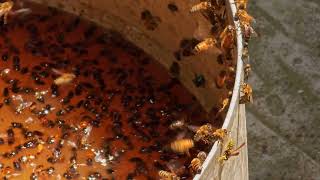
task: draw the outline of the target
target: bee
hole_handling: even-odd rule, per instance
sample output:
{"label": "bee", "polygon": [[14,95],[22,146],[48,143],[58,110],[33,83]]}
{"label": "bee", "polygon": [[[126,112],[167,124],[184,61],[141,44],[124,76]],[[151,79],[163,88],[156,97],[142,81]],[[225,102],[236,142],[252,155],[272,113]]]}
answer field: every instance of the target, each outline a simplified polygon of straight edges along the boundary
{"label": "bee", "polygon": [[8,1],[6,2],[0,3],[0,17],[2,17],[3,15],[4,24],[7,24],[7,20],[8,16],[11,11],[13,7],[14,3],[13,1]]}
{"label": "bee", "polygon": [[161,169],[158,173],[158,176],[159,174],[161,180],[180,180],[180,177],[179,177],[174,173],[162,170]]}
{"label": "bee", "polygon": [[244,33],[242,33],[245,40],[248,40],[246,41],[250,40],[251,37],[258,37],[258,35],[255,30],[254,30],[250,24],[245,23],[243,24],[242,25],[242,32]]}
{"label": "bee", "polygon": [[204,40],[196,45],[194,49],[195,51],[195,52],[199,53],[205,51],[206,51],[213,47],[217,44],[217,40],[214,38],[205,38]]}
{"label": "bee", "polygon": [[194,147],[194,141],[191,139],[178,139],[180,140],[176,140],[170,144],[171,149],[175,152],[181,153],[185,153],[189,156],[190,156],[189,149],[193,147]]}
{"label": "bee", "polygon": [[8,15],[10,14],[13,15],[21,13],[27,13],[31,12],[31,10],[27,8],[23,8],[15,11],[13,13],[12,11],[14,4],[15,3],[11,0],[6,2],[0,3],[0,17],[3,17],[4,24],[7,24]]}
{"label": "bee", "polygon": [[213,131],[213,136],[217,138],[217,139],[221,141],[225,138],[228,133],[229,132],[225,129],[217,129],[217,131],[216,129],[214,133]]}
{"label": "bee", "polygon": [[73,81],[74,77],[75,79],[76,77],[77,76],[72,73],[63,73],[57,70],[52,70],[56,73],[60,75],[57,79],[54,80],[54,84],[59,85],[67,84]]}
{"label": "bee", "polygon": [[237,0],[235,1],[237,5],[238,10],[239,9],[247,9],[248,0]]}
{"label": "bee", "polygon": [[238,148],[234,149],[234,145],[235,147],[233,140],[232,141],[231,139],[227,145],[226,149],[223,153],[223,155],[218,158],[218,160],[220,163],[224,163],[223,162],[228,160],[231,156],[236,156],[240,154],[239,149],[241,149],[245,144],[246,143],[242,143]]}
{"label": "bee", "polygon": [[186,125],[184,120],[179,120],[172,122],[169,127],[171,130],[179,129],[183,129]]}
{"label": "bee", "polygon": [[194,134],[194,139],[195,141],[199,141],[201,140],[206,144],[210,144],[214,142],[214,139],[213,134],[214,130],[212,126],[209,124],[205,124],[198,128],[198,131],[197,129],[195,136]]}
{"label": "bee", "polygon": [[1,175],[6,176],[11,175],[14,171],[14,169],[12,168],[13,167],[7,166],[1,170]]}
{"label": "bee", "polygon": [[201,2],[191,7],[190,12],[193,13],[195,12],[204,10],[208,10],[208,9],[213,7],[211,3],[207,1],[203,2]]}
{"label": "bee", "polygon": [[221,87],[222,89],[224,85],[227,78],[227,74],[226,71],[221,71],[219,75],[216,77],[215,81],[217,88],[221,89]]}
{"label": "bee", "polygon": [[43,144],[42,145],[41,143],[37,145],[37,154],[40,154],[43,150],[44,147]]}
{"label": "bee", "polygon": [[225,98],[222,102],[222,103],[221,107],[217,113],[218,114],[219,114],[225,110],[228,105],[230,101],[229,97],[227,98]]}
{"label": "bee", "polygon": [[33,161],[36,157],[33,155],[23,155],[25,156],[21,156],[19,159],[19,162],[24,163],[29,163]]}
{"label": "bee", "polygon": [[241,91],[243,94],[240,98],[240,104],[244,104],[250,102],[252,103],[253,101],[253,95],[252,97],[253,92],[252,87],[248,84],[247,83],[243,83],[241,86]]}
{"label": "bee", "polygon": [[242,26],[246,24],[249,25],[253,22],[255,21],[253,17],[247,13],[247,11],[240,9],[237,11],[237,15],[239,18],[240,22]]}
{"label": "bee", "polygon": [[86,120],[82,121],[79,123],[79,127],[82,129],[86,128],[89,124],[88,121],[84,121]]}
{"label": "bee", "polygon": [[220,35],[221,43],[221,48],[224,49],[229,49],[233,48],[233,47],[235,40],[235,28],[231,25],[226,26],[225,28]]}
{"label": "bee", "polygon": [[248,60],[249,58],[249,50],[246,46],[244,49],[243,47],[242,58],[244,60]]}
{"label": "bee", "polygon": [[251,72],[251,66],[249,63],[245,65],[244,70],[244,79],[247,80],[248,80],[249,76]]}
{"label": "bee", "polygon": [[6,82],[9,82],[10,80],[9,76],[10,70],[11,69],[8,68],[1,70],[0,75],[1,79]]}
{"label": "bee", "polygon": [[67,84],[73,81],[73,80],[76,76],[74,74],[70,73],[63,73],[61,76],[54,80],[54,82],[56,85],[60,85]]}
{"label": "bee", "polygon": [[201,167],[207,156],[205,152],[201,151],[202,152],[199,152],[196,158],[193,158],[189,166],[189,169],[190,167],[192,171],[198,173],[200,172],[202,167]]}

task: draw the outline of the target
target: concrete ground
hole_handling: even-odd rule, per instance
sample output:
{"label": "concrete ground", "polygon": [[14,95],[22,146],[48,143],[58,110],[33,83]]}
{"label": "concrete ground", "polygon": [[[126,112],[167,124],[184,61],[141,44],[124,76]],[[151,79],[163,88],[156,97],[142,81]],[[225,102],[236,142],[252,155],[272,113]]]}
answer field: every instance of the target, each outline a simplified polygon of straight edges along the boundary
{"label": "concrete ground", "polygon": [[251,63],[253,67],[253,74],[250,81],[254,88],[254,104],[247,107],[249,166],[250,179],[255,180],[265,179],[270,180],[284,179],[301,180],[320,180],[320,61],[320,0],[249,0],[249,12],[257,18],[256,29],[261,36],[251,42]]}

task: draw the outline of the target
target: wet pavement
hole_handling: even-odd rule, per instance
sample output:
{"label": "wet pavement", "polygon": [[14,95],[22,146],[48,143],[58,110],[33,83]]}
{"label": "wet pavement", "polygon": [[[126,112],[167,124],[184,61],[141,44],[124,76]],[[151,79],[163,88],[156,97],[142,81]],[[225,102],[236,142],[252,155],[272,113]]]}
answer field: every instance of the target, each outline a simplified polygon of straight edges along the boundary
{"label": "wet pavement", "polygon": [[318,95],[320,91],[320,63],[319,59],[320,55],[320,40],[319,36],[320,18],[320,1],[314,0],[305,1],[299,0],[292,1],[286,0],[257,0],[255,1],[250,1],[249,11],[255,16],[257,21],[256,26],[260,37],[252,41],[251,46],[251,63],[253,67],[253,74],[250,81],[254,88],[254,104],[247,107],[247,116],[249,163],[249,167],[250,179],[320,179],[320,132],[318,129],[320,126],[320,96]]}

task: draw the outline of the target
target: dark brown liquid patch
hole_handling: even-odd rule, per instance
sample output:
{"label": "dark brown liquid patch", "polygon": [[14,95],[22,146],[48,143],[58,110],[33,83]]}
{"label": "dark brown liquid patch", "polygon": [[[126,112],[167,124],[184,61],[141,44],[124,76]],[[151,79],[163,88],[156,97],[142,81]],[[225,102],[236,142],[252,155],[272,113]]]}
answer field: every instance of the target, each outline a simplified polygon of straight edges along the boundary
{"label": "dark brown liquid patch", "polygon": [[[77,17],[51,9],[34,7],[32,14],[24,17],[10,17],[8,25],[1,27],[0,39],[1,51],[0,69],[3,73],[0,82],[1,101],[0,108],[0,127],[1,177],[7,176],[11,179],[79,179],[85,178],[98,179],[157,179],[159,170],[169,170],[167,164],[178,165],[177,169],[186,169],[178,174],[188,180],[192,177],[188,169],[191,158],[200,150],[208,151],[209,147],[204,147],[198,144],[191,151],[191,157],[170,152],[168,146],[179,132],[167,129],[171,122],[186,116],[189,124],[200,125],[208,121],[199,105],[192,96],[176,79],[170,78],[168,72],[146,54],[121,38],[117,33],[100,28],[95,25],[81,20]],[[52,81],[59,77],[59,73],[74,73],[76,77],[73,82],[65,85],[56,86]],[[189,131],[185,136],[191,138],[193,134]]]}

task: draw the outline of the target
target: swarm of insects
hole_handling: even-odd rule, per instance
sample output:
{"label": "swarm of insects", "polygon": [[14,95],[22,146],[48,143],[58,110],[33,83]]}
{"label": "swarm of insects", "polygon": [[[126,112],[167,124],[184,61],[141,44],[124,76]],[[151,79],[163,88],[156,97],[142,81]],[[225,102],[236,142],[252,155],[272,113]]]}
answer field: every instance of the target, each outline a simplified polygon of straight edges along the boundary
{"label": "swarm of insects", "polygon": [[209,50],[209,49],[214,47],[217,43],[217,40],[216,39],[212,37],[213,38],[207,38],[203,40],[203,41],[196,45],[194,50],[196,50],[194,51],[198,53],[203,52]]}
{"label": "swarm of insects", "polygon": [[159,174],[161,180],[180,180],[180,177],[179,177],[174,173],[162,170],[161,169],[158,173],[158,176]]}
{"label": "swarm of insects", "polygon": [[226,149],[223,153],[223,155],[218,158],[218,160],[220,163],[224,163],[223,162],[228,160],[231,156],[236,156],[240,154],[239,149],[241,149],[245,144],[246,143],[242,143],[238,148],[234,149],[235,144],[234,144],[233,140],[230,140],[227,145]]}
{"label": "swarm of insects", "polygon": [[253,102],[253,98],[252,94],[253,92],[252,88],[249,84],[245,83],[244,82],[241,86],[241,91],[243,94],[240,98],[240,104],[251,103]]}
{"label": "swarm of insects", "polygon": [[202,166],[202,165],[205,160],[207,156],[205,152],[202,151],[198,153],[196,158],[193,158],[189,166],[189,168],[190,168],[192,172],[199,173],[200,173]]}
{"label": "swarm of insects", "polygon": [[185,153],[189,156],[190,156],[189,151],[193,146],[194,148],[194,141],[191,139],[178,139],[180,140],[176,140],[170,144],[170,148],[175,152],[180,153]]}

